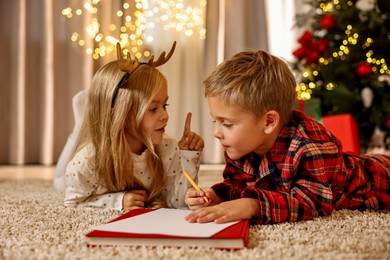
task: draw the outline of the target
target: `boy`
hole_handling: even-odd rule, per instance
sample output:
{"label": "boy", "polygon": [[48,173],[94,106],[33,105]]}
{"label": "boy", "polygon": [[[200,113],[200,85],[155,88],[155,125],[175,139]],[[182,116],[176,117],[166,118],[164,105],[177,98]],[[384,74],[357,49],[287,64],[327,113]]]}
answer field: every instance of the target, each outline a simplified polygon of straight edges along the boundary
{"label": "boy", "polygon": [[[223,173],[224,181],[199,191],[192,189],[187,191],[185,201],[193,212],[185,218],[190,222],[211,222],[222,223],[242,219],[251,219],[251,223],[258,224],[300,221],[330,215],[334,209],[390,209],[390,157],[379,155],[372,156],[343,153],[341,143],[326,129],[320,124],[309,118],[303,113],[292,109],[293,103],[296,96],[295,90],[296,84],[294,76],[285,62],[263,51],[244,51],[223,62],[204,82],[205,91],[211,114],[215,121],[214,136],[220,140],[225,152],[226,166]],[[201,197],[205,195],[210,199],[208,203]]]}

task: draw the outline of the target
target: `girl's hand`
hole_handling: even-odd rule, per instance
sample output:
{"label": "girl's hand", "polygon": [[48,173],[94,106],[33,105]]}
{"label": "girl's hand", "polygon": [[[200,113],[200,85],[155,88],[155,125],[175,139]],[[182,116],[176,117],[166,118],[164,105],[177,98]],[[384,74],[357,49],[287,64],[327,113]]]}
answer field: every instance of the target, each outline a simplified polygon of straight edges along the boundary
{"label": "girl's hand", "polygon": [[133,209],[140,208],[144,208],[146,199],[147,199],[147,195],[145,190],[131,190],[129,191],[128,191],[124,194],[122,204],[123,204],[123,208],[125,212],[129,211]]}
{"label": "girl's hand", "polygon": [[198,208],[193,212],[186,216],[186,221],[193,223],[204,223],[208,222],[223,223],[245,219],[249,219],[254,216],[258,214],[260,210],[259,201],[255,199],[247,198],[241,198],[237,199],[220,203],[220,204],[209,207]]}
{"label": "girl's hand", "polygon": [[[187,190],[185,198],[185,203],[188,205],[189,209],[193,210],[204,207],[217,204],[221,202],[221,199],[217,196],[212,188],[205,188],[199,191],[198,191],[193,188],[191,188]],[[208,202],[202,197],[206,196],[208,200]]]}
{"label": "girl's hand", "polygon": [[204,142],[202,138],[197,134],[196,133],[191,131],[191,120],[192,114],[188,113],[186,118],[184,130],[183,135],[181,139],[178,144],[179,144],[179,148],[182,150],[187,150],[202,151],[204,147]]}

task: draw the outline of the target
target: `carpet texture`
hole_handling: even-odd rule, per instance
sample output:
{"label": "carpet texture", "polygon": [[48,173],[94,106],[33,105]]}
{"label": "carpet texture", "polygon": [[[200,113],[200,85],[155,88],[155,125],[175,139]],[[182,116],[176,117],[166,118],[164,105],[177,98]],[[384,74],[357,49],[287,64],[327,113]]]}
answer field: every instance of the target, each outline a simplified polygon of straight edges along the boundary
{"label": "carpet texture", "polygon": [[85,234],[95,226],[109,221],[121,214],[119,211],[85,208],[65,208],[62,204],[63,195],[55,192],[52,186],[52,182],[47,180],[2,180],[0,184],[0,259],[378,259],[390,259],[390,211],[368,211],[364,212],[344,210],[335,212],[331,217],[320,218],[310,221],[294,223],[285,223],[273,225],[252,226],[250,230],[249,248],[236,251],[232,251],[213,249],[167,248],[97,247],[91,248],[86,246]]}

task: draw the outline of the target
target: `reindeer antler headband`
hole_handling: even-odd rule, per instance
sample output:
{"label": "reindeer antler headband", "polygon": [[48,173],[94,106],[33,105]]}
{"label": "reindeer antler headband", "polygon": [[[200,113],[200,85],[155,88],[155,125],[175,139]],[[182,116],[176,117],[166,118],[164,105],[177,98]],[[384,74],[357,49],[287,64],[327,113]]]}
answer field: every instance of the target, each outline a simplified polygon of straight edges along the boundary
{"label": "reindeer antler headband", "polygon": [[111,107],[114,107],[116,97],[120,88],[122,88],[126,84],[131,73],[141,64],[146,64],[154,68],[162,65],[166,63],[170,59],[174,52],[176,44],[176,41],[174,41],[170,51],[166,57],[165,55],[165,51],[162,52],[159,57],[155,62],[154,59],[154,55],[152,55],[148,62],[140,63],[136,57],[132,61],[129,51],[127,54],[125,59],[123,55],[121,47],[119,41],[116,46],[117,52],[118,63],[120,70],[126,73],[119,82],[116,87],[113,94],[112,103]]}

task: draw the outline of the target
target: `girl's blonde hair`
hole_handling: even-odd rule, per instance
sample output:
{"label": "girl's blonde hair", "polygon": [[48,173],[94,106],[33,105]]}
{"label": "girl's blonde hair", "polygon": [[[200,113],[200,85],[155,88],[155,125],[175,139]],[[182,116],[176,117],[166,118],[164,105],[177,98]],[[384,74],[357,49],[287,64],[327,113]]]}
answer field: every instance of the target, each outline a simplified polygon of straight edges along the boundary
{"label": "girl's blonde hair", "polygon": [[296,96],[295,92],[296,84],[295,78],[287,63],[281,59],[262,51],[256,51],[248,50],[239,53],[221,63],[217,68],[204,82],[205,92],[205,97],[210,96],[217,97],[229,104],[234,104],[246,110],[251,112],[258,118],[270,110],[275,110],[280,114],[282,124],[285,124],[290,119],[293,103]]}
{"label": "girl's blonde hair", "polygon": [[130,129],[135,129],[149,151],[147,160],[147,164],[152,174],[153,181],[149,193],[148,203],[152,203],[158,200],[165,184],[165,177],[163,165],[150,137],[142,128],[142,120],[153,98],[161,86],[167,85],[166,78],[156,69],[147,65],[141,65],[131,73],[125,86],[119,89],[113,108],[111,108],[114,90],[124,73],[119,69],[117,61],[113,61],[100,68],[94,76],[89,93],[89,99],[84,122],[75,152],[79,151],[84,146],[91,143],[96,151],[95,162],[99,184],[103,185],[110,191],[123,191],[135,189],[147,189],[135,176],[132,150],[127,140]]}

